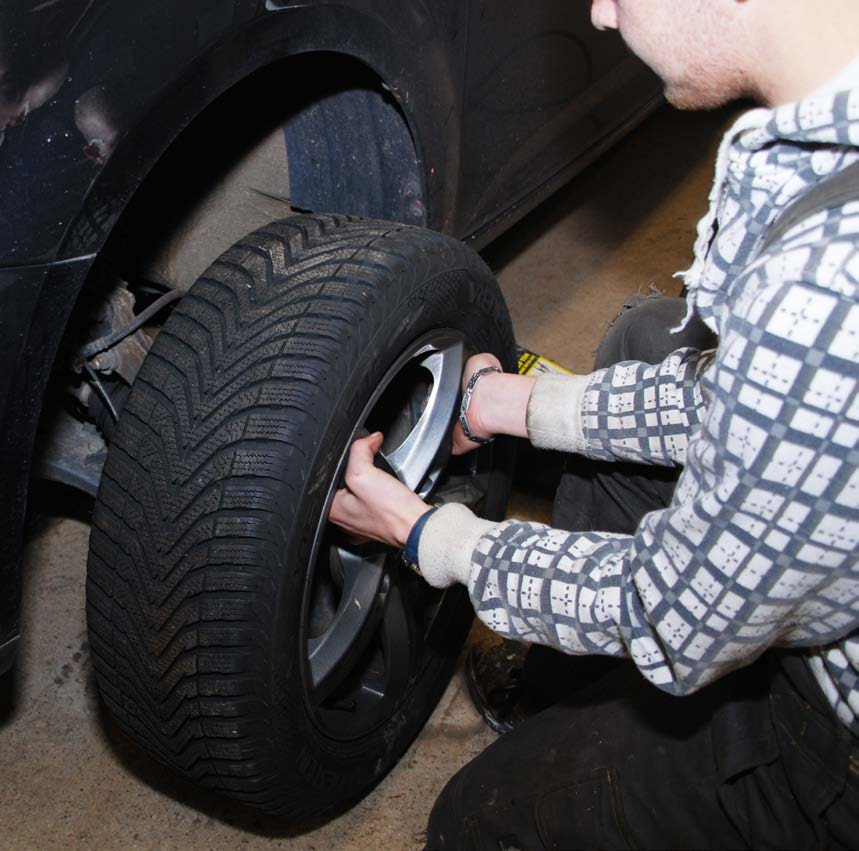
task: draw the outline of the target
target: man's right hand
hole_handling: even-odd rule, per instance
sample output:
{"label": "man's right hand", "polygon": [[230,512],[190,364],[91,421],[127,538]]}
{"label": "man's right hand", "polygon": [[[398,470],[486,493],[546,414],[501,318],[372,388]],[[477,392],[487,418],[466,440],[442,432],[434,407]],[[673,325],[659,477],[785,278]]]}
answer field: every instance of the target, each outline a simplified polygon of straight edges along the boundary
{"label": "man's right hand", "polygon": [[374,458],[382,446],[384,436],[377,432],[352,443],[344,484],[335,494],[328,519],[351,535],[381,542],[390,546],[401,548],[405,545],[410,531],[417,519],[431,507],[399,480],[374,466]]}

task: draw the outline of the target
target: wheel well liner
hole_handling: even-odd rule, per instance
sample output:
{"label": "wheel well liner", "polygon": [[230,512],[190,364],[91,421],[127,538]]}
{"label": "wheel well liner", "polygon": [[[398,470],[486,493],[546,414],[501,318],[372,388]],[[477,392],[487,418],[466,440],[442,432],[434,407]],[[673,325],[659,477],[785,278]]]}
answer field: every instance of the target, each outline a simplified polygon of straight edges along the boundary
{"label": "wheel well liner", "polygon": [[[351,77],[351,85],[327,84],[327,90],[314,92],[284,125],[290,169],[290,194],[293,206],[314,211],[331,211],[394,220],[417,225],[426,224],[424,192],[415,146],[403,113],[386,87],[366,66],[360,66],[364,73]],[[311,58],[321,70],[330,62],[330,56],[322,54]]]}

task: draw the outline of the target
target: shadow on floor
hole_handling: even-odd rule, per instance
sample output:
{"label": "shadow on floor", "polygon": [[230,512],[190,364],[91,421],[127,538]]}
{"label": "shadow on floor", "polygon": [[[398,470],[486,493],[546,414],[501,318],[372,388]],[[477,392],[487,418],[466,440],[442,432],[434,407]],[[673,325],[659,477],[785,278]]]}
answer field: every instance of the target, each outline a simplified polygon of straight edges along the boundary
{"label": "shadow on floor", "polygon": [[36,480],[31,483],[25,529],[25,536],[29,537],[46,524],[62,519],[73,519],[87,524],[91,523],[94,504],[93,498],[70,486],[55,482]]}

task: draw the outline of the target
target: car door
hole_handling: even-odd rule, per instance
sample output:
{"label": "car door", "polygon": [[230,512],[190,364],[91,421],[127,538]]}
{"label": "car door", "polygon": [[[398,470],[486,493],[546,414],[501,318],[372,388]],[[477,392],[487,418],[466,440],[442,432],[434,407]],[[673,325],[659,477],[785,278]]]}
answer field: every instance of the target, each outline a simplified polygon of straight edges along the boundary
{"label": "car door", "polygon": [[460,233],[474,234],[513,206],[527,201],[528,196],[569,176],[574,166],[639,110],[659,95],[657,79],[630,53],[616,32],[597,32],[590,23],[590,4],[581,0],[531,0],[527,4],[510,0],[470,0],[460,187]]}

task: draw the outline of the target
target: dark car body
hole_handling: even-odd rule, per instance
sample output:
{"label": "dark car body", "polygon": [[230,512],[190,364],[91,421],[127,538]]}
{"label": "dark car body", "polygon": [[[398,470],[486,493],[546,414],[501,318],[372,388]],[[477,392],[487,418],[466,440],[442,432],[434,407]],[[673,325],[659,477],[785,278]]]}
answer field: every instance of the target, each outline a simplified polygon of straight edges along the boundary
{"label": "dark car body", "polygon": [[244,116],[262,116],[282,132],[289,169],[289,191],[288,204],[295,209],[359,214],[425,225],[482,246],[536,205],[645,114],[660,96],[657,82],[612,34],[596,33],[589,23],[589,3],[564,0],[533,0],[528,5],[496,0],[168,0],[58,0],[52,3],[25,1],[0,6],[0,478],[0,672],[12,666],[17,639],[22,531],[38,424],[61,340],[103,251],[133,256],[137,246],[115,236],[142,194],[149,193],[148,218],[138,214],[135,227],[143,242],[149,229],[139,222],[168,220],[184,180],[211,181],[197,166],[228,137],[230,145],[241,139]]}

